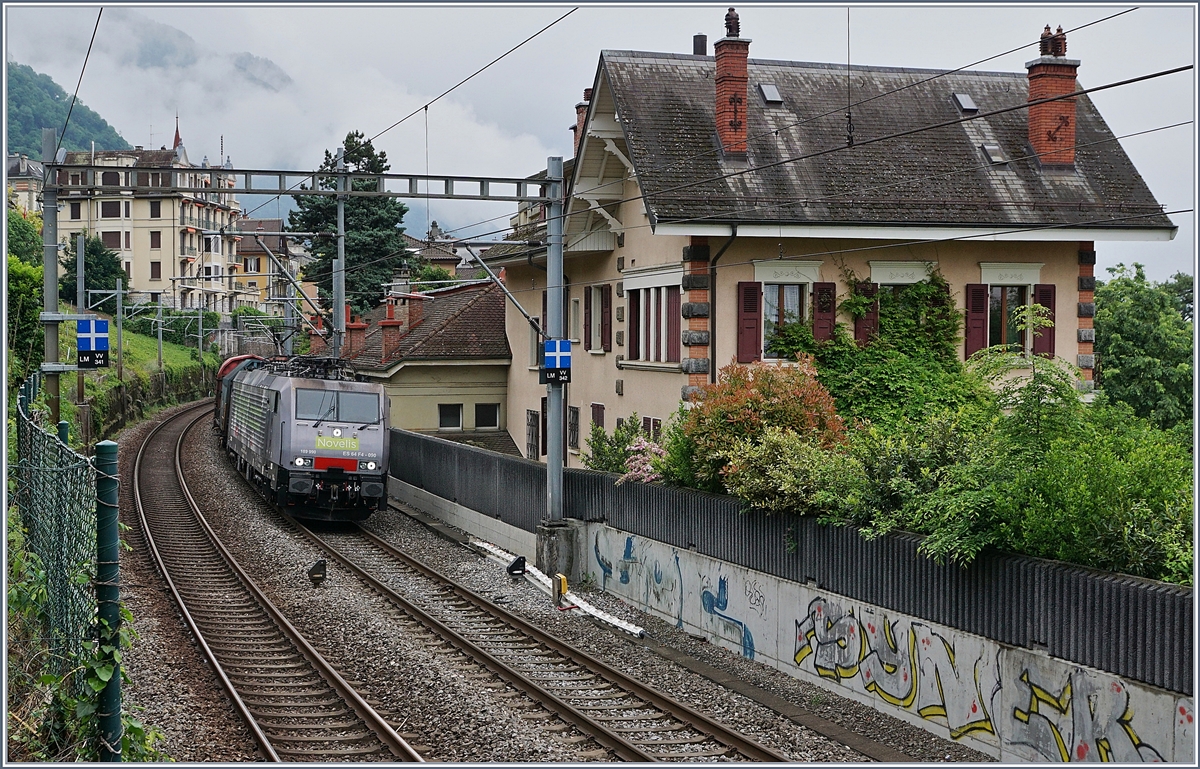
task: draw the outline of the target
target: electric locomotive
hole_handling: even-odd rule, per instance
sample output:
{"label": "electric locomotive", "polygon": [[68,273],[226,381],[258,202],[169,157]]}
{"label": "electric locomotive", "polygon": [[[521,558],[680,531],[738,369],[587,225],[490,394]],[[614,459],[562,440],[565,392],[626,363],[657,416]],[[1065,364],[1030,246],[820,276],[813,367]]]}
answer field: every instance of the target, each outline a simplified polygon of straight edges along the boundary
{"label": "electric locomotive", "polygon": [[382,385],[355,381],[343,362],[335,359],[299,357],[283,360],[264,360],[253,355],[227,361],[219,380],[216,417],[226,450],[243,476],[293,516],[326,520],[364,520],[375,510],[385,508],[388,459],[388,398]]}

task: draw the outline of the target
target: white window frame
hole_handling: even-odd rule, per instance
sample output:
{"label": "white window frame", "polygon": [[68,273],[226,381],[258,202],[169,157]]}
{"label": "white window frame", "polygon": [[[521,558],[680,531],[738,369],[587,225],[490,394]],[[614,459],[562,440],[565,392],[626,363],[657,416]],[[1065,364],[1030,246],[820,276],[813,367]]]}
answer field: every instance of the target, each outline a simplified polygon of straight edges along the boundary
{"label": "white window frame", "polygon": [[820,272],[823,262],[814,260],[777,259],[753,262],[755,279],[762,287],[761,315],[759,334],[762,349],[760,353],[762,360],[782,360],[777,356],[768,354],[767,349],[768,344],[766,302],[766,285],[800,285],[800,295],[802,306],[801,321],[807,320],[811,315],[813,302],[812,295],[812,285],[820,281]]}
{"label": "white window frame", "polygon": [[582,301],[578,298],[572,298],[569,305],[570,309],[569,337],[571,341],[577,344],[581,342],[582,308]]}
{"label": "white window frame", "polygon": [[590,325],[586,331],[590,338],[590,353],[604,354],[602,335],[603,327],[603,297],[602,286],[595,285],[588,288],[591,293],[591,302]]}
{"label": "white window frame", "polygon": [[[1016,263],[980,262],[980,282],[988,286],[989,320],[987,346],[991,347],[991,325],[990,320],[992,288],[1023,287],[1026,292],[1025,303],[1026,307],[1034,301],[1034,285],[1041,283],[1040,272],[1045,263]],[[1025,357],[1031,356],[1033,347],[1033,334],[1026,332],[1023,346]]]}
{"label": "white window frame", "polygon": [[[475,403],[475,416],[476,420],[475,431],[498,431],[500,428],[500,403]],[[495,408],[495,420],[496,424],[491,426],[480,426],[478,423],[478,409],[482,406],[490,406]]]}

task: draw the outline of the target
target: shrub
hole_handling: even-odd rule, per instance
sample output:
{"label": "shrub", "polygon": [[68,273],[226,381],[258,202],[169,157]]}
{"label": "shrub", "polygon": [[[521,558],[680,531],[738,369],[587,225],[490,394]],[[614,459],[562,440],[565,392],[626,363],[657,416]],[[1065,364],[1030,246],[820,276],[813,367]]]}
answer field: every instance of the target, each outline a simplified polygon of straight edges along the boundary
{"label": "shrub", "polygon": [[699,401],[678,420],[682,435],[668,436],[675,441],[685,440],[691,444],[691,448],[673,447],[674,454],[689,453],[689,462],[696,487],[715,492],[724,491],[723,472],[733,455],[731,447],[735,441],[758,442],[768,427],[792,431],[825,450],[845,443],[845,426],[828,391],[816,378],[816,370],[811,356],[799,355],[797,364],[784,366],[757,364],[746,365],[734,364],[721,369],[718,384],[706,386]]}
{"label": "shrub", "polygon": [[593,421],[588,441],[588,453],[584,453],[581,458],[585,466],[591,469],[607,472],[624,474],[630,471],[627,463],[634,452],[632,446],[636,438],[642,435],[640,421],[636,412],[616,427],[610,436],[601,426]]}
{"label": "shrub", "polygon": [[729,491],[748,503],[751,507],[771,513],[796,513],[806,515],[840,515],[859,506],[858,496],[864,484],[862,466],[854,457],[843,451],[823,448],[795,432],[768,426],[757,440],[743,439],[735,442],[728,451],[732,458],[724,471],[724,482]]}

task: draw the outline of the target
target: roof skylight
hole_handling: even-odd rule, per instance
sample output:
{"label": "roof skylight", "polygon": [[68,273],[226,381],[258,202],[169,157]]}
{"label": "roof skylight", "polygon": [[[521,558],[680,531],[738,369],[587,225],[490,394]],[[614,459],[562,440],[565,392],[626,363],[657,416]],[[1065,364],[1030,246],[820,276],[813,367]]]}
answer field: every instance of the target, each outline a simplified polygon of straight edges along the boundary
{"label": "roof skylight", "polygon": [[777,88],[774,84],[764,83],[760,83],[759,88],[764,100],[768,104],[782,104],[783,100]]}
{"label": "roof skylight", "polygon": [[964,113],[978,113],[978,108],[970,95],[962,93],[956,93],[953,95],[959,109]]}
{"label": "roof skylight", "polygon": [[1009,162],[998,145],[994,144],[983,144],[980,148],[991,164],[1003,164]]}

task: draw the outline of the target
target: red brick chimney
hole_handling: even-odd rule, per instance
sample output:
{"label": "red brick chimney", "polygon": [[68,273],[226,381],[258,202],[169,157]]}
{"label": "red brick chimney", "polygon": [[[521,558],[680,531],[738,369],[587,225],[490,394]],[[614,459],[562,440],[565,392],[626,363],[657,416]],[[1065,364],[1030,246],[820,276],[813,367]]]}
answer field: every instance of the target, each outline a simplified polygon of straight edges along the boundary
{"label": "red brick chimney", "polygon": [[343,357],[352,358],[362,351],[365,345],[365,334],[369,324],[362,322],[360,317],[353,317],[353,323],[349,304],[346,304],[346,348]]}
{"label": "red brick chimney", "polygon": [[588,108],[592,95],[592,88],[586,88],[583,92],[583,100],[575,105],[577,118],[576,125],[572,128],[574,135],[574,156],[578,157],[579,151],[579,147],[582,141]]}
{"label": "red brick chimney", "polygon": [[730,7],[725,18],[726,36],[715,43],[716,73],[715,81],[716,93],[716,129],[725,155],[741,158],[746,156],[747,123],[746,118],[748,77],[747,72],[748,48],[751,40],[740,38],[740,23],[737,13]]}
{"label": "red brick chimney", "polygon": [[[1075,157],[1076,129],[1076,98],[1068,98],[1029,107],[1028,113],[1028,136],[1030,145],[1042,166],[1073,166]],[[1047,24],[1041,36],[1039,58],[1026,63],[1028,74],[1028,101],[1033,101],[1075,92],[1078,60],[1066,59],[1066,37],[1060,25],[1054,34]]]}
{"label": "red brick chimney", "polygon": [[309,354],[314,355],[321,355],[325,353],[327,349],[323,326],[323,318],[320,314],[315,317],[316,330],[309,330],[310,346]]}
{"label": "red brick chimney", "polygon": [[387,317],[379,322],[381,333],[381,360],[385,360],[395,353],[399,346],[400,342],[406,331],[406,318],[395,318],[395,301],[389,298],[387,305]]}

